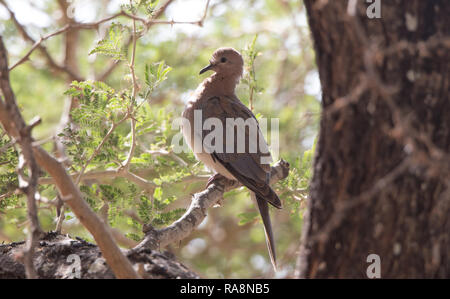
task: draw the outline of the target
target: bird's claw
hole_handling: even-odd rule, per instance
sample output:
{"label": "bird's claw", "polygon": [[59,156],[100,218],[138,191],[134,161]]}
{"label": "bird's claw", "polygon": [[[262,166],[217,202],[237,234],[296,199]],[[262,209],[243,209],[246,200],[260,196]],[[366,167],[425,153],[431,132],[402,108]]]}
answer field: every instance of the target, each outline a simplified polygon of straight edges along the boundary
{"label": "bird's claw", "polygon": [[223,178],[223,176],[221,174],[217,173],[213,175],[208,179],[206,186],[207,189],[210,185],[214,184],[215,181],[219,179]]}
{"label": "bird's claw", "polygon": [[224,199],[222,195],[213,206],[214,208],[221,207],[223,205]]}

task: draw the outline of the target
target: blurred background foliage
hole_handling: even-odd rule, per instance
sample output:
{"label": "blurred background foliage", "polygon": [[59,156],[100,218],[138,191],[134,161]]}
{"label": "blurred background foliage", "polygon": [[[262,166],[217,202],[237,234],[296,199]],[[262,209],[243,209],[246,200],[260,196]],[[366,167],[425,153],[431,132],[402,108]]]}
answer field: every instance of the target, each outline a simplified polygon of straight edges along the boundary
{"label": "blurred background foliage", "polygon": [[[210,173],[189,153],[175,154],[171,145],[172,137],[179,132],[171,128],[172,120],[181,115],[184,104],[197,86],[207,75],[198,76],[199,70],[207,64],[212,53],[217,47],[232,46],[244,54],[247,67],[237,95],[247,105],[251,96],[254,111],[258,118],[279,118],[279,137],[280,153],[275,159],[283,158],[291,164],[290,177],[274,186],[284,204],[284,210],[271,211],[277,247],[280,271],[274,274],[268,257],[262,225],[247,191],[241,188],[227,193],[222,207],[211,209],[206,219],[193,234],[179,243],[167,247],[185,264],[205,278],[223,278],[290,277],[295,264],[309,182],[320,108],[320,87],[304,9],[300,1],[279,0],[227,1],[211,0],[203,26],[187,24],[158,24],[149,28],[137,42],[135,65],[140,90],[137,99],[132,98],[132,82],[128,64],[131,54],[130,36],[133,21],[122,16],[111,22],[103,24],[96,30],[79,30],[76,45],[76,72],[87,81],[73,83],[65,75],[52,70],[40,51],[34,51],[29,60],[15,68],[10,74],[17,100],[27,121],[38,114],[44,122],[33,131],[35,137],[48,151],[55,152],[54,140],[59,139],[64,144],[68,158],[65,162],[70,173],[78,173],[112,125],[132,106],[136,109],[137,148],[131,163],[131,170],[157,185],[151,193],[124,178],[100,178],[80,181],[80,187],[90,206],[131,242],[122,242],[123,247],[130,246],[142,237],[142,224],[147,222],[163,227],[178,218],[189,205],[191,194],[202,190]],[[25,55],[33,44],[23,39],[6,6],[13,12],[17,20],[35,40],[62,27],[65,23],[62,0],[1,0],[0,5],[0,31],[9,52],[10,66]],[[24,198],[15,192],[17,180],[15,173],[17,154],[9,139],[0,128],[0,241],[7,242],[25,240],[27,231],[26,207]],[[117,168],[126,159],[130,146],[130,124],[127,120],[118,126],[85,171],[99,171]],[[76,0],[67,2],[77,22],[94,22],[127,8],[128,1],[97,1]],[[196,21],[203,16],[206,0],[178,0],[171,3],[161,16],[161,20]],[[54,230],[58,219],[54,205],[57,194],[52,184],[40,184],[39,216],[44,230]],[[76,220],[70,210],[66,210],[61,232],[93,241],[92,236]],[[44,42],[47,51],[59,62],[64,61],[64,35],[57,35]],[[146,18],[163,4],[156,1],[145,1],[135,13]],[[112,50],[99,47],[99,40],[114,38],[121,55],[110,55]],[[72,122],[69,126],[60,121],[70,102],[75,97],[78,103],[71,111]],[[123,59],[102,82],[95,82],[114,59]],[[166,74],[156,74],[160,65]],[[270,130],[266,137],[271,144]]]}

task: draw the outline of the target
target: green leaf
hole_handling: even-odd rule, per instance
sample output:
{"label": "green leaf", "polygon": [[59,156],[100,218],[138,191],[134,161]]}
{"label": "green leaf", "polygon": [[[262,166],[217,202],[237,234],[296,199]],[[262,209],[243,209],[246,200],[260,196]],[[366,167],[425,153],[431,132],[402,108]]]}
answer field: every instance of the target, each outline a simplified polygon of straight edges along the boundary
{"label": "green leaf", "polygon": [[155,200],[160,201],[162,198],[162,191],[161,187],[156,187],[158,188],[155,188],[153,196]]}
{"label": "green leaf", "polygon": [[240,225],[244,225],[251,222],[256,221],[254,220],[258,217],[258,213],[256,212],[245,212],[237,215],[239,219],[240,219],[238,224]]}
{"label": "green leaf", "polygon": [[167,79],[167,75],[172,69],[171,67],[166,65],[164,61],[159,62],[151,64],[150,65],[146,64],[144,74],[146,86],[146,89],[143,94],[143,98],[147,99],[151,94],[161,83]]}
{"label": "green leaf", "polygon": [[126,60],[126,53],[125,48],[123,44],[123,37],[125,28],[122,24],[118,23],[113,23],[109,29],[108,36],[104,39],[99,41],[94,49],[90,51],[89,55],[96,53],[101,54],[112,57],[116,60]]}
{"label": "green leaf", "polygon": [[126,236],[128,238],[137,242],[138,242],[142,239],[138,234],[132,233],[127,233]]}

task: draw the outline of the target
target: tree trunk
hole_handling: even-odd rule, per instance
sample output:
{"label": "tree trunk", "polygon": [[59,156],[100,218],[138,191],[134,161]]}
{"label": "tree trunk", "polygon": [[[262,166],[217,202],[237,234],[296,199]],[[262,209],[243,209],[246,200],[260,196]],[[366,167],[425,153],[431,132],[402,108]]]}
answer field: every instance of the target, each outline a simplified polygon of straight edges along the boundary
{"label": "tree trunk", "polygon": [[[369,255],[376,254],[381,259],[380,278],[450,278],[450,272],[450,154],[450,101],[449,97],[450,55],[450,0],[424,0],[371,1],[343,1],[305,0],[323,91],[323,109],[312,183],[300,250],[298,276],[309,278],[372,278],[374,262]],[[374,13],[377,3],[381,3],[381,18],[368,18],[367,11]]]}

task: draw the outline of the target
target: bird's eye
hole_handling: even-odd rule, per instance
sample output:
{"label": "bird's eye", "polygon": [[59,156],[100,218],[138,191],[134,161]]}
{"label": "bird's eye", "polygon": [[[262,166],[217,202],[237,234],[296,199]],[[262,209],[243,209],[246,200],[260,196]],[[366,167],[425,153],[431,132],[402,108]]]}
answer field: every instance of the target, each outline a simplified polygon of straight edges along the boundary
{"label": "bird's eye", "polygon": [[228,60],[224,57],[222,57],[220,61],[222,62],[220,63],[224,63]]}

